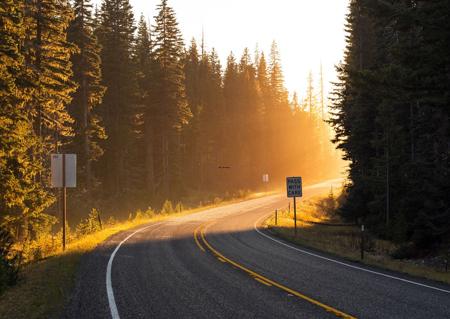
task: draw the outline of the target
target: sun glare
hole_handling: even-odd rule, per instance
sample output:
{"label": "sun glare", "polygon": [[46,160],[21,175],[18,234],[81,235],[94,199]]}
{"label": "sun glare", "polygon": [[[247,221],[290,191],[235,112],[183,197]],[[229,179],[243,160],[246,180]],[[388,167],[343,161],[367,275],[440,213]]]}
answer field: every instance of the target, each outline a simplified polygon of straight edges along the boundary
{"label": "sun glare", "polygon": [[[312,1],[300,0],[226,0],[169,0],[168,2],[175,10],[186,45],[193,38],[200,42],[203,29],[205,40],[205,45],[208,50],[215,48],[218,52],[223,64],[231,51],[237,56],[241,55],[244,48],[248,47],[252,54],[257,47],[268,54],[272,40],[277,41],[280,51],[286,86],[291,93],[296,91],[300,97],[305,96],[308,72],[312,71],[316,88],[319,80],[321,62],[323,66],[325,92],[329,92],[331,86],[329,82],[335,79],[334,66],[342,59],[345,43],[344,30],[345,16],[347,12],[348,0],[316,0]],[[142,14],[152,23],[158,1],[131,0],[136,16]]]}

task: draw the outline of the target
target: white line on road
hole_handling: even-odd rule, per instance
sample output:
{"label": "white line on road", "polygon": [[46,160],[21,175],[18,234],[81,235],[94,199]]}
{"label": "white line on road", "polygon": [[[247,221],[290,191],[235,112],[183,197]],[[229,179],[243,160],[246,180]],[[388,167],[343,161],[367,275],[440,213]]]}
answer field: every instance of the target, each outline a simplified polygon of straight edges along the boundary
{"label": "white line on road", "polygon": [[263,219],[267,217],[267,215],[263,216],[254,223],[254,228],[257,233],[279,244],[305,254],[321,259],[325,260],[342,265],[343,266],[355,269],[377,275],[404,282],[415,285],[431,289],[450,294],[450,291],[432,286],[409,280],[394,276],[385,274],[380,272],[374,271],[346,263],[333,259],[329,258],[301,249],[285,243],[270,236],[264,233],[258,229],[257,224]]}
{"label": "white line on road", "polygon": [[106,278],[106,285],[108,301],[111,313],[112,319],[120,319],[120,318],[115,300],[112,286],[111,275],[112,265],[115,255],[122,245],[124,243],[130,238],[136,234],[149,228],[155,226],[162,224],[163,223],[157,223],[139,229],[134,232],[128,236],[118,244],[113,252],[110,257],[107,265]]}

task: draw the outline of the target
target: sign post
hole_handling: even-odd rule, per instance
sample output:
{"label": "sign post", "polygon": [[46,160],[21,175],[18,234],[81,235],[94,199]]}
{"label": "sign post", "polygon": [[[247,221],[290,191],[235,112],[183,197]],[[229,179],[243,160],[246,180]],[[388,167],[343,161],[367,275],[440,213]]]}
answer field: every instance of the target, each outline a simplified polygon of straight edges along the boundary
{"label": "sign post", "polygon": [[291,198],[292,196],[294,200],[294,225],[295,237],[297,234],[297,222],[296,201],[296,197],[302,197],[302,178],[300,177],[287,177],[286,179],[287,193],[287,197]]}
{"label": "sign post", "polygon": [[62,241],[63,251],[65,250],[66,244],[66,230],[67,208],[67,187],[72,188],[76,187],[76,154],[51,154],[51,186],[55,188],[63,188],[62,197],[62,237]]}

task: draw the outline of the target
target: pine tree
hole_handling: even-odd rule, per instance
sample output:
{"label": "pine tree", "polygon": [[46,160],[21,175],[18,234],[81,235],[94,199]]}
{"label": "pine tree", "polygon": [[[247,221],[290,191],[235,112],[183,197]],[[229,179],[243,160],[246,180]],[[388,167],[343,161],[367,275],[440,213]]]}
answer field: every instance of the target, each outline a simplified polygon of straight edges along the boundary
{"label": "pine tree", "polygon": [[108,138],[103,146],[105,152],[103,161],[97,168],[101,175],[105,191],[110,195],[127,198],[132,192],[133,185],[132,180],[133,174],[128,170],[133,168],[126,161],[132,161],[130,157],[134,146],[134,123],[137,112],[135,108],[138,104],[136,75],[132,55],[135,28],[132,10],[128,0],[103,0],[100,15],[100,23],[97,31],[99,43],[101,47],[102,85],[106,86],[107,90],[100,108],[103,121]]}
{"label": "pine tree", "polygon": [[348,42],[346,60],[339,68],[340,82],[337,87],[334,103],[334,117],[331,121],[337,133],[335,141],[345,153],[345,157],[351,160],[350,172],[351,184],[348,190],[348,200],[341,209],[344,216],[351,218],[364,217],[368,225],[378,234],[401,242],[412,241],[418,246],[428,248],[445,239],[450,229],[448,203],[448,135],[448,101],[445,97],[450,88],[445,76],[449,61],[444,48],[448,43],[448,22],[439,13],[449,9],[446,1],[371,2],[351,1],[348,19]]}
{"label": "pine tree", "polygon": [[235,151],[240,155],[239,163],[241,170],[245,172],[243,178],[249,181],[257,181],[262,172],[262,168],[259,164],[260,153],[263,146],[259,142],[258,138],[261,134],[261,128],[262,120],[260,108],[258,101],[258,93],[256,75],[256,71],[247,48],[245,48],[238,67],[239,76],[238,77],[238,90],[236,93],[239,98],[239,102],[237,106],[239,109],[239,123],[242,127],[242,141],[246,147],[239,148]]}
{"label": "pine tree", "polygon": [[366,184],[372,171],[371,157],[375,151],[372,145],[366,141],[371,140],[374,130],[376,113],[374,112],[376,103],[369,100],[367,96],[373,96],[372,92],[357,84],[358,79],[373,63],[372,45],[373,33],[367,16],[362,9],[359,1],[352,1],[350,5],[350,12],[347,18],[347,32],[349,32],[348,42],[344,64],[338,67],[339,81],[334,92],[331,123],[336,133],[334,141],[339,149],[344,150],[344,159],[353,161],[350,165],[350,178],[353,182],[350,188],[348,207],[342,209],[348,218],[355,219],[366,216],[368,209],[367,204],[373,200],[369,184]]}
{"label": "pine tree", "polygon": [[180,192],[179,186],[181,182],[180,151],[180,141],[181,131],[188,122],[192,114],[188,106],[186,99],[183,66],[184,46],[183,41],[173,9],[167,4],[167,0],[162,0],[157,7],[158,14],[155,18],[155,25],[153,29],[154,41],[154,56],[156,63],[155,78],[152,90],[152,103],[155,108],[155,129],[157,133],[155,145],[157,149],[157,162],[155,166],[160,174],[159,181],[161,191],[171,197]]}
{"label": "pine tree", "polygon": [[[288,93],[284,86],[284,78],[281,66],[281,60],[277,44],[274,40],[271,47],[269,68],[270,90],[269,107],[267,110],[268,121],[270,122],[269,135],[269,140],[268,142],[272,151],[277,154],[281,154],[280,159],[288,160],[286,156],[289,152],[287,143],[278,143],[282,140],[285,140],[286,128],[286,123],[290,121],[291,111],[289,108]],[[282,177],[278,174],[284,174],[279,167],[285,167],[286,163],[281,163],[280,162],[271,165],[270,170],[277,178]]]}
{"label": "pine tree", "polygon": [[46,218],[43,212],[55,200],[49,189],[49,168],[50,154],[57,151],[58,147],[69,142],[73,135],[72,124],[73,120],[67,111],[67,106],[71,101],[76,85],[72,80],[72,72],[71,55],[77,51],[77,47],[67,40],[67,29],[73,16],[72,10],[68,1],[37,0],[32,2],[24,1],[22,8],[24,15],[23,25],[25,29],[24,38],[20,43],[26,66],[26,73],[34,88],[31,98],[26,102],[26,110],[29,115],[28,119],[33,125],[33,134],[29,135],[32,141],[36,136],[36,142],[29,151],[38,174],[33,174],[35,186],[26,201],[29,208],[24,216],[22,239],[29,238],[28,231],[33,229],[35,223],[39,223]]}
{"label": "pine tree", "polygon": [[308,105],[308,109],[311,117],[313,116],[313,114],[317,113],[317,101],[315,93],[314,86],[313,81],[314,83],[313,76],[311,69],[308,75],[307,84],[306,100]]}
{"label": "pine tree", "polygon": [[150,32],[143,15],[141,15],[138,26],[134,57],[139,88],[139,104],[142,105],[142,116],[141,127],[137,130],[142,132],[142,136],[138,137],[141,141],[139,145],[143,146],[138,148],[141,154],[137,156],[145,159],[144,164],[143,171],[145,171],[145,178],[144,187],[148,196],[152,197],[155,193],[155,181],[154,158],[154,137],[155,133],[154,129],[155,119],[154,114],[155,110],[152,101],[151,91],[152,87],[151,85],[154,80],[153,75],[153,71],[155,67],[155,63],[152,50],[153,45],[151,41]]}
{"label": "pine tree", "polygon": [[203,90],[200,88],[203,83],[200,82],[201,73],[200,68],[200,57],[195,39],[191,39],[191,44],[186,53],[184,60],[185,88],[186,96],[189,108],[192,110],[193,117],[183,134],[183,140],[186,141],[186,150],[184,157],[188,167],[186,177],[189,180],[195,181],[194,187],[199,187],[203,183],[202,168],[202,143],[201,138],[204,132],[202,132],[203,110],[205,106],[204,103]]}
{"label": "pine tree", "polygon": [[67,31],[70,22],[73,17],[73,13],[69,3],[65,1],[38,0],[34,2],[26,2],[24,6],[25,17],[24,24],[26,28],[26,35],[23,48],[26,62],[33,74],[37,87],[30,105],[34,119],[35,131],[42,143],[42,152],[36,149],[36,153],[42,153],[40,160],[49,155],[49,150],[54,148],[53,144],[57,142],[57,136],[69,139],[73,134],[72,126],[73,120],[67,112],[66,107],[71,101],[72,95],[76,89],[76,85],[71,79],[73,74],[72,72],[71,55],[77,51],[77,47],[67,40]]}
{"label": "pine tree", "polygon": [[223,138],[225,133],[223,123],[225,116],[223,93],[222,72],[222,67],[217,53],[213,48],[208,56],[205,52],[202,58],[202,64],[207,66],[207,73],[204,78],[203,82],[206,88],[206,100],[205,119],[206,143],[207,147],[206,152],[207,161],[206,185],[211,185],[212,189],[219,191],[223,189],[220,178],[221,174],[217,168],[223,160]]}
{"label": "pine tree", "polygon": [[261,144],[261,158],[262,164],[261,164],[264,174],[268,173],[269,168],[268,163],[270,154],[268,149],[269,141],[269,131],[271,126],[270,119],[270,114],[269,114],[272,103],[272,98],[270,82],[269,73],[265,56],[264,52],[261,52],[258,61],[256,76],[257,80],[257,84],[259,100],[259,110],[261,118],[261,138],[260,136]]}
{"label": "pine tree", "polygon": [[[284,87],[284,79],[281,66],[280,60],[280,56],[277,43],[273,41],[271,46],[270,59],[270,82],[273,102],[276,104],[282,104],[286,102],[287,97],[287,93]],[[273,106],[276,107],[276,105]]]}
{"label": "pine tree", "polygon": [[[239,110],[238,106],[239,102],[239,96],[235,93],[239,91],[239,81],[238,66],[235,58],[232,52],[231,52],[227,59],[227,64],[224,75],[223,91],[225,108],[224,127],[224,132],[226,132],[224,146],[225,154],[220,165],[233,168],[233,170],[238,171],[239,169],[239,161],[238,152],[235,152],[237,148],[242,147],[242,128],[240,120]],[[224,171],[223,178],[226,179],[227,188],[232,189],[238,188],[240,179],[234,174],[227,174]]]}
{"label": "pine tree", "polygon": [[72,56],[72,61],[74,73],[73,79],[78,84],[78,88],[69,107],[70,114],[75,119],[75,137],[72,143],[71,150],[78,154],[78,162],[80,181],[80,187],[90,190],[95,184],[95,180],[92,170],[92,162],[97,161],[103,153],[99,141],[106,138],[105,130],[102,126],[100,118],[98,114],[97,108],[101,102],[106,88],[101,85],[100,55],[100,47],[97,42],[97,39],[93,33],[92,6],[88,0],[76,0],[73,5],[75,16],[70,25],[68,32],[68,39],[79,47],[79,51]]}
{"label": "pine tree", "polygon": [[12,230],[17,234],[16,230],[22,226],[24,219],[28,219],[33,211],[38,211],[39,207],[34,209],[31,205],[36,203],[31,201],[36,193],[35,189],[34,178],[38,172],[29,153],[37,142],[34,137],[29,112],[26,107],[26,103],[30,100],[33,89],[29,73],[25,67],[24,59],[21,49],[25,33],[21,1],[9,0],[0,3],[0,145],[0,225],[8,230]]}

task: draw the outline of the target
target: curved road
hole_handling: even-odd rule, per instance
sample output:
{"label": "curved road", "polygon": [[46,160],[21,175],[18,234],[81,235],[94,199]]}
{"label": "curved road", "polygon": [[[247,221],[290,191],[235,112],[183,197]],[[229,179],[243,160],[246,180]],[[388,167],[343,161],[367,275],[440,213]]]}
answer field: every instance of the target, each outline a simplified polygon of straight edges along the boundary
{"label": "curved road", "polygon": [[[277,195],[211,209],[183,217],[146,225],[113,236],[83,260],[76,287],[64,314],[65,318],[284,318],[450,318],[450,287],[439,283],[416,279],[397,273],[382,271],[337,259],[318,252],[293,246],[275,238],[259,227],[260,222],[275,209],[287,206],[287,199]],[[304,196],[308,197],[329,188],[334,180],[304,188]]]}

